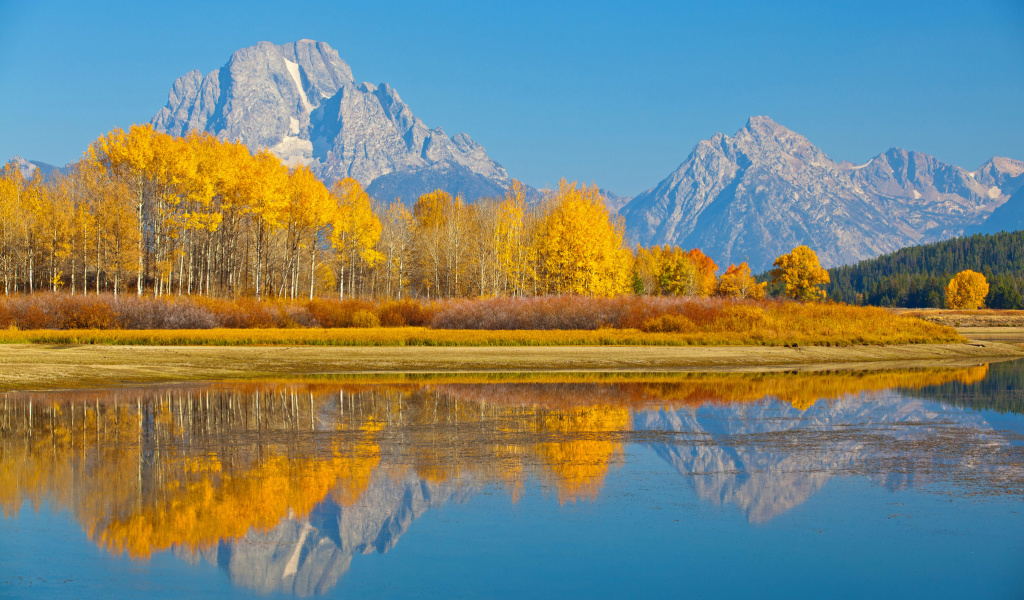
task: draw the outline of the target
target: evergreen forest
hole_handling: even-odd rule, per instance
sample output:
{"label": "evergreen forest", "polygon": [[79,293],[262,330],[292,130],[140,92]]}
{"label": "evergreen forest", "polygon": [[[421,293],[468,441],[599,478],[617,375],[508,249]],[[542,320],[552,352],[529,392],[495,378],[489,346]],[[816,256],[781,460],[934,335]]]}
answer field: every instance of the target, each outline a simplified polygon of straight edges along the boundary
{"label": "evergreen forest", "polygon": [[946,285],[956,273],[968,269],[983,273],[991,286],[984,305],[988,308],[1024,309],[1024,231],[967,236],[929,244],[904,248],[892,253],[851,265],[836,267],[829,270],[830,282],[826,287],[828,297],[836,301],[853,304],[916,308],[943,307]]}

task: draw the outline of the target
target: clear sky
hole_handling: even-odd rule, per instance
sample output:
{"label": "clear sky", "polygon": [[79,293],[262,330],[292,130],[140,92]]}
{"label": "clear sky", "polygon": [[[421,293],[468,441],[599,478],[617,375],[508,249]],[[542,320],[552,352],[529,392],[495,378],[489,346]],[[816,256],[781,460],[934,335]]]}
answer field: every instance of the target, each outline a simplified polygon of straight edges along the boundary
{"label": "clear sky", "polygon": [[917,150],[972,170],[993,154],[1024,159],[1024,0],[958,1],[678,2],[476,2],[294,2],[251,0],[244,2],[76,2],[0,0],[0,160],[15,155],[60,165],[78,158],[92,140],[114,127],[146,122],[163,105],[174,79],[194,68],[206,73],[222,66],[234,50],[265,40],[281,43],[307,38],[328,42],[349,63],[357,80],[390,83],[427,126],[472,135],[513,176],[541,188],[563,178],[596,184],[626,196],[653,186],[681,163],[698,141],[721,131],[732,135],[750,115],[765,114],[807,137],[835,159],[863,162],[893,146]]}

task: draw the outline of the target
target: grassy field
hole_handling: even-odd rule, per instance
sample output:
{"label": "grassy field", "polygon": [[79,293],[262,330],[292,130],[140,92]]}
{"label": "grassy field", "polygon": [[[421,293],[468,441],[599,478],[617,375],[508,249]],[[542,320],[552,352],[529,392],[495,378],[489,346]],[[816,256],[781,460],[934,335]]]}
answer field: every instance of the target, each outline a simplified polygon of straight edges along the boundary
{"label": "grassy field", "polygon": [[938,324],[955,327],[1011,327],[1024,328],[1024,310],[994,309],[965,310],[943,309],[892,309],[895,313],[906,316],[915,317]]}
{"label": "grassy field", "polygon": [[880,345],[964,342],[963,338],[952,328],[905,317],[892,317],[888,326],[857,327],[858,323],[824,323],[817,327],[766,330],[761,328],[735,331],[651,332],[629,329],[567,330],[454,330],[417,327],[259,329],[121,330],[72,329],[68,330],[0,330],[0,344],[87,344],[149,346],[264,346],[288,345],[309,346],[440,346],[444,347],[527,346],[692,346],[729,345],[780,346],[829,346]]}

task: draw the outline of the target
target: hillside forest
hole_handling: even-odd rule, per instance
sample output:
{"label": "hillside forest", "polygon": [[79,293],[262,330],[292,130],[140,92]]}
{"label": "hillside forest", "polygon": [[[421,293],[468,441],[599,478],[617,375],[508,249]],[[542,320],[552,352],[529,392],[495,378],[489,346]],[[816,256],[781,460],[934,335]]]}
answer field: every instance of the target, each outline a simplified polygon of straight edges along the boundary
{"label": "hillside forest", "polygon": [[990,285],[984,305],[989,308],[1010,309],[1024,309],[1024,231],[991,234],[981,234],[924,245],[904,248],[893,253],[852,265],[836,267],[829,270],[830,283],[824,287],[829,297],[835,300],[852,304],[915,308],[944,307],[947,284],[956,273],[966,270],[972,270],[984,275]]}

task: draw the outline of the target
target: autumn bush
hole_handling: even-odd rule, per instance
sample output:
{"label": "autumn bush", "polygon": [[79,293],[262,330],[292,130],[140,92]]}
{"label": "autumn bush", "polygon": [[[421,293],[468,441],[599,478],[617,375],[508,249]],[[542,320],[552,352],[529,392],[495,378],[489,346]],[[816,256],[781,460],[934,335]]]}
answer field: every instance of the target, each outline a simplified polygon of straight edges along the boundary
{"label": "autumn bush", "polygon": [[440,309],[440,305],[436,302],[426,303],[411,299],[383,301],[377,309],[377,315],[381,325],[385,327],[415,326],[419,327],[428,325]]}
{"label": "autumn bush", "polygon": [[681,317],[691,322],[695,329],[717,330],[719,321],[725,319],[732,323],[747,321],[753,323],[765,320],[764,311],[747,301],[724,298],[651,296],[623,296],[612,298],[573,296],[546,296],[525,298],[500,298],[452,301],[444,306],[429,324],[437,329],[537,330],[573,329],[588,330],[607,328],[648,330],[656,322],[666,322],[663,317]]}
{"label": "autumn bush", "polygon": [[360,312],[374,313],[375,305],[371,302],[353,299],[339,300],[315,299],[310,301],[306,305],[310,314],[321,327],[333,328],[350,327],[355,326],[355,315]]}
{"label": "autumn bush", "polygon": [[[367,300],[316,299],[309,301],[162,297],[127,295],[74,295],[48,293],[0,297],[0,330],[66,330],[70,335],[38,334],[20,336],[7,333],[0,337],[8,342],[190,344],[446,345],[502,345],[711,344],[830,345],[952,342],[961,340],[953,329],[883,309],[830,303],[803,303],[786,300],[746,300],[727,298],[624,296],[612,298],[556,296],[423,302],[413,299],[377,303]],[[139,334],[91,335],[87,330],[136,330]],[[352,328],[360,333],[330,333]]]}
{"label": "autumn bush", "polygon": [[693,332],[697,329],[695,324],[688,317],[681,315],[663,315],[646,320],[641,327],[641,330],[645,332],[655,332],[664,333],[668,332],[681,333]]}

